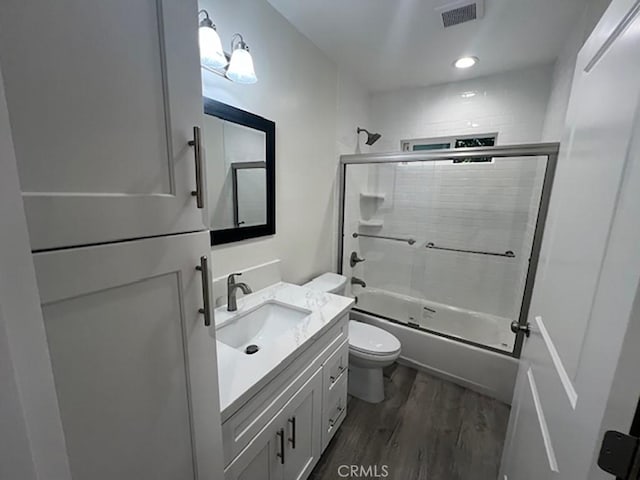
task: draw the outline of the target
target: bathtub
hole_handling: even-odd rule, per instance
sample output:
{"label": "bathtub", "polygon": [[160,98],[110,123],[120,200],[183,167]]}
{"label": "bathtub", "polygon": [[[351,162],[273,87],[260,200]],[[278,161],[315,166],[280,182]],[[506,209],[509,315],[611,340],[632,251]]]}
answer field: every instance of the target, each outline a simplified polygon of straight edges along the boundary
{"label": "bathtub", "polygon": [[468,341],[482,346],[486,346],[509,353],[512,351],[515,337],[510,330],[511,319],[416,298],[374,288],[367,288],[356,295],[357,303],[355,308],[396,321]]}
{"label": "bathtub", "polygon": [[518,366],[517,360],[510,356],[457,340],[461,339],[508,353],[512,350],[514,336],[509,330],[509,319],[415,298],[374,288],[368,288],[357,293],[357,303],[351,314],[352,319],[375,325],[395,335],[402,343],[402,351],[398,361],[510,404],[512,397]]}

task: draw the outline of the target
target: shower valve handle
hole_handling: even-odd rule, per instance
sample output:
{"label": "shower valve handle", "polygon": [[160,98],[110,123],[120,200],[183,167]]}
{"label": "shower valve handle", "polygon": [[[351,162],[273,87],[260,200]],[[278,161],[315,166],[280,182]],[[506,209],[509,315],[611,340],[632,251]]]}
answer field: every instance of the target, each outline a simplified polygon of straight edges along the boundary
{"label": "shower valve handle", "polygon": [[363,262],[366,260],[363,258],[359,258],[356,252],[354,250],[351,254],[350,259],[350,265],[352,268],[356,266],[357,264],[358,263]]}

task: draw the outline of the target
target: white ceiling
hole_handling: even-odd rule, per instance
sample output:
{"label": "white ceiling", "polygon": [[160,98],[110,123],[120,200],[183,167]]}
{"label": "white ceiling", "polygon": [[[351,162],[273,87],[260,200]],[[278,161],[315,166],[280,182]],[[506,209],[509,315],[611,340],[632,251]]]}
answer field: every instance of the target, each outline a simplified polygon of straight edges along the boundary
{"label": "white ceiling", "polygon": [[[342,68],[352,73],[372,91],[429,85],[465,79],[554,61],[586,5],[586,0],[485,0],[485,18],[444,29],[434,8],[442,0],[268,0],[277,10]],[[474,68],[463,71],[452,68],[452,62],[462,55],[475,55],[481,60]]]}

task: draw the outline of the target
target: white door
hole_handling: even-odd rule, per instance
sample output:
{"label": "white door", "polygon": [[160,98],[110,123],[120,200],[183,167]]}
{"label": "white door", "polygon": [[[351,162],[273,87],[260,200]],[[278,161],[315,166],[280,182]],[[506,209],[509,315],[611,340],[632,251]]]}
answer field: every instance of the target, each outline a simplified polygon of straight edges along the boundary
{"label": "white door", "polygon": [[196,189],[194,149],[187,144],[193,137],[193,127],[201,125],[202,103],[197,37],[197,0],[67,0],[63,2],[43,0],[3,0],[0,4],[0,55],[19,173],[33,250],[40,250],[200,230],[204,228],[202,215],[191,192]]}
{"label": "white door", "polygon": [[[640,75],[640,0],[614,0],[578,56],[567,119],[567,126],[560,153],[529,317],[531,336],[525,341],[502,464],[500,479],[522,480],[612,478],[594,467],[600,444],[603,419],[616,372],[623,371],[621,352],[626,335],[640,336],[629,328],[640,277]],[[615,381],[627,383],[629,393],[617,406],[621,418],[628,418],[630,425],[640,389],[640,380],[632,375]]]}
{"label": "white door", "polygon": [[34,258],[49,351],[72,476],[76,480],[158,480],[217,479],[223,474],[215,341],[208,331],[199,310],[203,305],[202,273],[196,270],[201,256],[210,251],[208,232],[196,233],[34,254]]}

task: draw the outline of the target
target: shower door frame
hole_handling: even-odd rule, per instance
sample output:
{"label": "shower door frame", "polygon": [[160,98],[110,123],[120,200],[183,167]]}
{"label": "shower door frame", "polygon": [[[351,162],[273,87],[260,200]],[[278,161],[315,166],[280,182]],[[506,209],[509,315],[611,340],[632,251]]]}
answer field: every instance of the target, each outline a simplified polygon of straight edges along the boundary
{"label": "shower door frame", "polygon": [[[339,202],[338,268],[338,273],[343,273],[345,200],[346,190],[346,170],[348,165],[402,163],[433,161],[446,161],[478,157],[504,158],[508,160],[512,157],[547,157],[534,234],[518,321],[522,327],[526,326],[533,288],[548,210],[550,197],[558,159],[559,143],[536,143],[532,144],[502,145],[491,147],[479,147],[410,152],[341,155],[338,174]],[[433,330],[420,328],[429,333],[516,358],[520,358],[524,337],[524,331],[517,332],[513,350],[509,352]],[[401,322],[355,308],[356,310],[413,328]]]}

